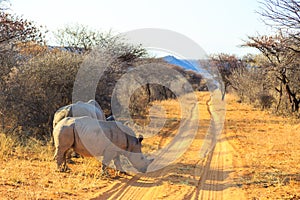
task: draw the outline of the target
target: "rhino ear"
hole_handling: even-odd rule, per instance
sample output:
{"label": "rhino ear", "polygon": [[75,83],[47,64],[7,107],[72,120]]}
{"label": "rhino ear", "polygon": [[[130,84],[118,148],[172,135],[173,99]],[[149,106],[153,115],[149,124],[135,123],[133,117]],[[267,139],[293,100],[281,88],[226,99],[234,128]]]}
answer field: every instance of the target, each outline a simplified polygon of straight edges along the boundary
{"label": "rhino ear", "polygon": [[143,138],[143,136],[141,135],[139,135],[138,140],[140,143],[142,142]]}

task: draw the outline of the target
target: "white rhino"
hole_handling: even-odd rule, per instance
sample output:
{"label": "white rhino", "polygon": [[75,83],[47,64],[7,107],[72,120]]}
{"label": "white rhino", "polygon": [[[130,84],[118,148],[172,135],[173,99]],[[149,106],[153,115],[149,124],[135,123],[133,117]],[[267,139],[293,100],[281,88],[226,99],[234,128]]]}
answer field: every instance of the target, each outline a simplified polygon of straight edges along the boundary
{"label": "white rhino", "polygon": [[94,100],[88,100],[90,101],[86,102],[79,101],[75,103],[68,105],[62,107],[57,110],[54,115],[53,124],[53,129],[57,124],[57,123],[66,117],[75,117],[88,116],[95,119],[102,120],[106,120],[104,113],[101,108],[99,104]]}
{"label": "white rhino", "polygon": [[58,170],[63,171],[67,170],[65,153],[71,148],[76,152],[86,157],[94,156],[95,157],[103,156],[102,165],[103,172],[112,159],[117,169],[122,169],[122,167],[119,159],[119,155],[124,155],[139,172],[146,172],[148,166],[154,159],[149,160],[142,154],[141,147],[143,138],[141,135],[138,139],[132,130],[128,127],[119,122],[111,122],[98,120],[87,117],[68,117],[61,120],[55,127],[53,131],[54,141],[56,149],[54,157],[56,161]]}
{"label": "white rhino", "polygon": [[[76,117],[87,116],[100,120],[106,120],[104,113],[99,104],[94,100],[88,100],[90,101],[86,102],[79,101],[75,103],[61,107],[55,112],[53,122],[53,129],[57,124],[58,122],[67,117]],[[71,150],[67,153],[68,163],[72,163],[75,162],[71,160],[71,156],[72,152]],[[53,145],[53,135],[51,135],[51,140]],[[75,154],[75,156],[79,156],[77,155]]]}

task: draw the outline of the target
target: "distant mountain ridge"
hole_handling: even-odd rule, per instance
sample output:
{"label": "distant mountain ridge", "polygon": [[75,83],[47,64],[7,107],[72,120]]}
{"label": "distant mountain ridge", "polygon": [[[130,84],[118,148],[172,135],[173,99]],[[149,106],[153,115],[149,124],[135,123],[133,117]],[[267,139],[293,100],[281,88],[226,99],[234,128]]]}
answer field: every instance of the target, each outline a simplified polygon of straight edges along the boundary
{"label": "distant mountain ridge", "polygon": [[165,62],[166,62],[170,64],[175,65],[181,67],[186,70],[190,70],[200,74],[205,78],[211,79],[212,78],[211,74],[206,70],[208,69],[201,68],[200,62],[199,60],[191,59],[192,60],[179,59],[173,56],[169,55],[162,58]]}
{"label": "distant mountain ridge", "polygon": [[175,57],[170,55],[168,56],[163,57],[163,60],[171,64],[179,66],[187,70],[198,71],[199,69],[199,62],[196,60],[190,60],[178,59]]}

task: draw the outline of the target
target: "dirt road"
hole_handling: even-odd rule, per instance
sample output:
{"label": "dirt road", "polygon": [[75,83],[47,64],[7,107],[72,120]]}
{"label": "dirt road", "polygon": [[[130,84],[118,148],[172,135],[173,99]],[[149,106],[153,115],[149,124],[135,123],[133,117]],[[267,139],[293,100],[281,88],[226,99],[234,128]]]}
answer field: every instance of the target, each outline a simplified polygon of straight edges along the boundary
{"label": "dirt road", "polygon": [[[213,142],[209,139],[212,131],[210,127],[200,127],[199,131],[188,150],[180,159],[176,160],[173,164],[162,169],[145,175],[138,175],[134,176],[127,181],[115,182],[108,188],[105,188],[103,192],[99,192],[98,196],[93,199],[181,199],[246,199],[245,194],[234,181],[236,175],[235,168],[238,163],[234,158],[238,157],[233,148],[226,138],[226,135],[222,135],[217,141],[217,143],[210,153],[205,158],[201,159],[201,153],[200,148],[206,139],[209,146]],[[214,118],[209,120],[208,115],[203,115],[208,118],[201,120],[207,120],[206,124],[211,120],[215,120],[214,123],[222,123],[220,118],[217,117],[218,113],[216,105],[210,104],[205,105],[203,100],[199,108],[200,113],[207,112]],[[206,137],[204,136],[206,132]]]}
{"label": "dirt road", "polygon": [[235,96],[229,96],[227,99],[225,126],[220,137],[211,153],[201,160],[201,150],[207,131],[210,118],[218,108],[216,107],[211,107],[210,111],[214,111],[210,115],[203,96],[199,108],[201,118],[198,133],[190,146],[184,154],[171,165],[153,173],[142,176],[139,175],[112,182],[110,186],[102,189],[98,191],[94,199],[202,199],[206,200],[217,199],[236,199],[240,200],[245,199],[300,199],[300,192],[299,155],[300,151],[299,142],[299,122],[291,123],[290,119],[270,115],[268,112],[263,112],[248,105],[236,103]]}
{"label": "dirt road", "polygon": [[202,164],[198,165],[197,171],[200,175],[200,177],[196,191],[192,199],[246,199],[244,192],[240,189],[238,184],[234,180],[236,173],[235,174],[236,165],[237,161],[234,162],[234,157],[235,153],[230,143],[227,140],[225,135],[219,141],[213,151]]}
{"label": "dirt road", "polygon": [[[98,160],[90,158],[78,158],[75,163],[68,166],[73,170],[68,173],[59,173],[55,171],[56,166],[53,160],[53,149],[49,146],[45,146],[34,143],[30,148],[18,146],[10,138],[0,137],[2,156],[0,163],[0,193],[1,199],[113,199],[201,199],[207,200],[214,199],[240,199],[282,199],[293,200],[300,199],[300,170],[299,121],[272,115],[245,104],[238,103],[235,96],[227,95],[226,118],[222,133],[211,153],[202,159],[204,144],[210,144],[216,140],[209,140],[205,143],[205,139],[212,139],[209,135],[211,119],[206,103],[208,95],[204,93],[199,93],[199,128],[187,150],[173,162],[161,169],[144,175],[138,174],[126,175],[119,177],[104,177],[101,173],[101,164]],[[143,152],[154,152],[167,146],[174,137],[179,125],[180,110],[175,100],[158,102],[165,110],[168,120],[160,133],[144,141]],[[209,107],[216,112],[219,107]],[[215,116],[214,119],[222,119]],[[10,141],[12,145],[8,145]]]}
{"label": "dirt road", "polygon": [[[182,160],[180,160],[172,165],[171,167],[167,167],[162,170],[148,174],[144,176],[138,175],[134,176],[127,181],[114,183],[109,188],[105,188],[103,192],[99,192],[95,199],[175,199],[243,199],[247,199],[242,189],[235,183],[234,179],[237,174],[235,172],[234,150],[224,134],[221,138],[214,149],[212,153],[209,154],[207,158],[194,163],[191,169],[185,169],[192,174],[185,181],[185,177],[181,176],[180,175],[185,167],[179,167]],[[188,155],[194,154],[195,157],[198,157],[199,151],[191,152],[191,148]],[[176,177],[182,180],[176,182]]]}

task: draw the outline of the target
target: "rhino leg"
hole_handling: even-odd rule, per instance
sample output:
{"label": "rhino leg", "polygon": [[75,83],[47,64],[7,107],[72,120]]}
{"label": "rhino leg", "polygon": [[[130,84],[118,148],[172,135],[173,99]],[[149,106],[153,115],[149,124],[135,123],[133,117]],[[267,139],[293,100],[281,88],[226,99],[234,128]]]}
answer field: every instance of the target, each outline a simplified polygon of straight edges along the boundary
{"label": "rhino leg", "polygon": [[55,153],[54,157],[56,160],[57,166],[57,170],[61,172],[67,171],[69,169],[66,163],[66,153],[68,149],[64,149],[57,147]]}
{"label": "rhino leg", "polygon": [[122,167],[120,159],[120,154],[118,154],[113,160],[114,162],[115,167],[116,165],[116,174],[117,176],[122,175],[128,175]]}
{"label": "rhino leg", "polygon": [[74,140],[70,139],[69,141],[64,140],[64,144],[58,144],[56,147],[54,158],[55,158],[57,165],[57,169],[61,172],[63,172],[69,170],[69,169],[66,163],[66,157],[69,150],[72,147]]}
{"label": "rhino leg", "polygon": [[108,149],[104,151],[102,163],[102,171],[103,173],[107,173],[106,170],[107,166],[117,155],[117,153]]}
{"label": "rhino leg", "polygon": [[116,168],[116,170],[120,171],[124,171],[121,165],[120,157],[118,154],[117,156],[113,158],[114,164]]}
{"label": "rhino leg", "polygon": [[80,155],[76,153],[73,149],[69,149],[66,153],[66,157],[67,163],[71,164],[75,164],[75,161],[72,160],[72,158],[80,158]]}

